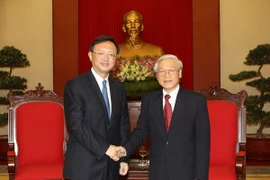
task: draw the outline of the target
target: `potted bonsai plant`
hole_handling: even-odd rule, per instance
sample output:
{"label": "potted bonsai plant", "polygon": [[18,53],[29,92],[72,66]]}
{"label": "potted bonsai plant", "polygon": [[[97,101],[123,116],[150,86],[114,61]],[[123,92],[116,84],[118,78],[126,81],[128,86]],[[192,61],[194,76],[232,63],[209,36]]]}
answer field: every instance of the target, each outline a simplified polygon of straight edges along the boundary
{"label": "potted bonsai plant", "polygon": [[[17,94],[21,94],[27,87],[26,82],[27,84],[27,79],[18,76],[14,76],[12,73],[15,67],[16,68],[20,68],[30,66],[30,64],[28,60],[26,55],[24,54],[18,49],[12,46],[4,46],[0,51],[0,90],[3,91],[12,91]],[[8,116],[7,112],[0,112],[0,128],[6,126],[8,122]],[[2,105],[7,106],[9,103],[5,95],[4,97],[0,97],[0,105]]]}
{"label": "potted bonsai plant", "polygon": [[[255,138],[260,139],[260,145],[251,145],[248,143],[255,140],[253,139],[247,138],[247,148],[254,146],[261,151],[266,147],[270,148],[270,144],[262,146],[262,141],[269,141],[268,143],[270,143],[270,137],[266,139],[267,135],[263,131],[265,128],[270,127],[270,113],[269,109],[265,108],[265,105],[270,102],[270,77],[265,77],[261,70],[264,68],[269,68],[270,60],[270,44],[261,44],[255,48],[249,51],[249,52],[244,63],[249,66],[253,66],[257,67],[257,71],[252,70],[248,71],[242,71],[237,74],[229,75],[229,79],[233,81],[242,81],[247,80],[246,85],[258,89],[258,95],[249,95],[246,100],[247,110],[247,125],[259,125],[259,129],[258,127]],[[265,159],[262,157],[266,155],[253,155],[259,158],[256,159]],[[270,149],[268,149],[268,154],[266,159],[270,159]],[[254,150],[250,150],[250,152]]]}

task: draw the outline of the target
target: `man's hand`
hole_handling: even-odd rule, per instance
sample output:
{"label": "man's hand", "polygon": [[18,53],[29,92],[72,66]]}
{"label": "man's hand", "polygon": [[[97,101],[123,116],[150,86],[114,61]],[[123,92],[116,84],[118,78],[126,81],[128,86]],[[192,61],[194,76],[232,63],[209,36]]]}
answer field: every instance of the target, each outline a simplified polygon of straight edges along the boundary
{"label": "man's hand", "polygon": [[120,165],[119,174],[123,176],[125,176],[127,173],[129,169],[129,167],[127,163],[123,162],[121,162]]}
{"label": "man's hand", "polygon": [[108,149],[105,154],[109,156],[112,160],[117,161],[120,159],[117,155],[118,155],[117,148],[116,150],[117,147],[113,145],[110,145]]}
{"label": "man's hand", "polygon": [[119,161],[120,158],[126,155],[126,151],[124,147],[120,146],[110,145],[108,149],[105,154],[109,156],[112,160],[117,161]]}
{"label": "man's hand", "polygon": [[118,146],[117,148],[116,146],[117,156],[120,158],[124,156],[126,156],[126,149],[123,147],[122,146]]}

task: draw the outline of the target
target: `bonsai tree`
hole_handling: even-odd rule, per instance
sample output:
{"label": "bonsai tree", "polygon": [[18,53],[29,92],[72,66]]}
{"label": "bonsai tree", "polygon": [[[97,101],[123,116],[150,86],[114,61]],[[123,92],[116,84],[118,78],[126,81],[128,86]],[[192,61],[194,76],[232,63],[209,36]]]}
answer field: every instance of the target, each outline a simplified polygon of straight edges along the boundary
{"label": "bonsai tree", "polygon": [[261,72],[262,68],[266,65],[270,65],[270,44],[261,44],[254,49],[249,51],[249,53],[246,58],[245,64],[249,66],[254,66],[258,67],[257,71],[241,71],[240,73],[228,76],[231,81],[240,81],[247,80],[246,85],[257,89],[259,95],[251,95],[247,97],[246,106],[247,104],[247,124],[252,125],[259,125],[259,128],[257,130],[256,137],[265,137],[265,134],[263,134],[263,129],[270,126],[270,112],[264,109],[265,104],[270,102],[270,78],[264,76]]}
{"label": "bonsai tree", "polygon": [[[0,70],[0,89],[4,90],[13,91],[13,93],[20,94],[27,88],[26,84],[27,80],[18,76],[13,76],[12,73],[14,68],[20,68],[30,66],[30,64],[28,60],[26,55],[24,54],[19,50],[12,46],[4,46],[0,51],[0,68],[3,68],[3,70]],[[8,121],[8,115],[5,111],[4,113],[0,113],[0,127],[6,126]],[[8,101],[6,97],[0,97],[0,105],[8,105]],[[10,71],[5,71],[4,69],[8,69]]]}

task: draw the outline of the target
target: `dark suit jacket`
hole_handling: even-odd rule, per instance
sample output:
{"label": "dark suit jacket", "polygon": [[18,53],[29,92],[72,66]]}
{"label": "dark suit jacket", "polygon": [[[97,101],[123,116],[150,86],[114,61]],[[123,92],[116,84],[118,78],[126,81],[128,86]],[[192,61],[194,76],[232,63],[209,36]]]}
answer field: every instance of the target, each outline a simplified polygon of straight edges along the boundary
{"label": "dark suit jacket", "polygon": [[115,162],[112,160],[105,154],[110,144],[119,145],[123,145],[127,140],[130,133],[130,124],[127,104],[125,90],[122,84],[111,78],[109,79],[112,107],[112,112],[110,122],[106,110],[106,106],[100,89],[91,71],[89,71],[69,81],[68,81],[65,87],[64,100],[65,116],[69,133],[68,147],[65,156],[63,175],[66,178],[74,180],[116,180],[119,176],[119,162]]}
{"label": "dark suit jacket", "polygon": [[170,127],[168,134],[165,132],[163,109],[163,97],[162,90],[151,93],[142,98],[141,111],[137,122],[137,126],[132,133],[130,140],[124,146],[127,151],[127,156],[130,156],[132,152],[136,150],[144,141],[149,134],[150,138],[150,180],[192,180],[197,179],[204,180],[208,180],[208,174],[210,147],[210,130],[209,119],[206,100],[203,95],[180,88],[177,96]]}

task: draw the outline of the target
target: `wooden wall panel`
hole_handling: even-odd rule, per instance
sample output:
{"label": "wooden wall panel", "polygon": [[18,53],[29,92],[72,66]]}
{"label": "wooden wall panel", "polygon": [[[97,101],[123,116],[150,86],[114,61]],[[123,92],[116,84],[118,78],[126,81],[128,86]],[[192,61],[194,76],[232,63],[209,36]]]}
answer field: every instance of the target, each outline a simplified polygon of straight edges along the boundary
{"label": "wooden wall panel", "polygon": [[193,0],[193,89],[196,91],[201,89],[208,88],[211,83],[214,82],[220,87],[220,40],[219,5],[219,1],[215,0],[210,0],[206,1],[202,0]]}
{"label": "wooden wall panel", "polygon": [[71,79],[78,75],[78,0],[68,0],[70,1],[62,0],[53,0],[53,75],[53,91],[62,96],[64,91],[64,86],[67,80]]}

